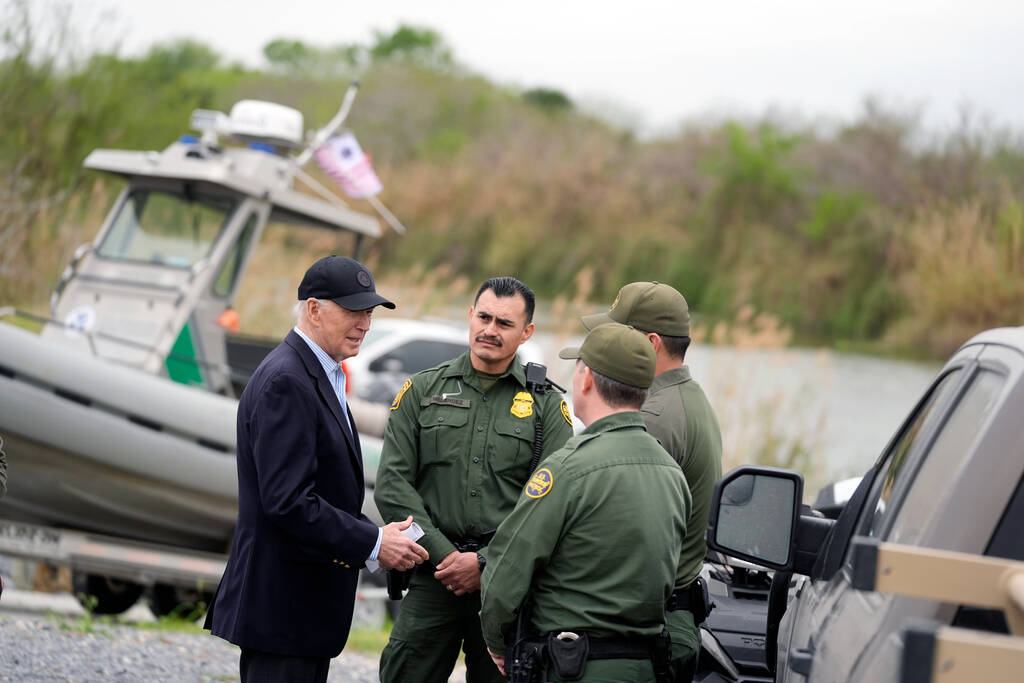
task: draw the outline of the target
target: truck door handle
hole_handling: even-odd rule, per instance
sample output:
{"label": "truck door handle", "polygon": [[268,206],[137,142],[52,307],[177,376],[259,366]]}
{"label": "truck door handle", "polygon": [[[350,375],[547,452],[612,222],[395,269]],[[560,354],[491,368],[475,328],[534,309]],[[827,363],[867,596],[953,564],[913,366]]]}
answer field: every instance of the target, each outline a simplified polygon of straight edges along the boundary
{"label": "truck door handle", "polygon": [[788,665],[791,671],[806,677],[809,676],[811,670],[814,650],[812,646],[807,648],[792,648],[789,653],[788,660]]}

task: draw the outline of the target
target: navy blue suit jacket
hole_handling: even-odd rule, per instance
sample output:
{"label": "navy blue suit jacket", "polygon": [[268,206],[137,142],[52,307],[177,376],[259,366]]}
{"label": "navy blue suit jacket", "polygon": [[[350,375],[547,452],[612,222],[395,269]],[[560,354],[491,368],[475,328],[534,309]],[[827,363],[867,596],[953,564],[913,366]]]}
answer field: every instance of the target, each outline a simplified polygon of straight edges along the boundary
{"label": "navy blue suit jacket", "polygon": [[359,570],[373,549],[378,536],[378,528],[360,512],[365,492],[360,446],[350,416],[344,413],[320,362],[301,337],[293,331],[263,361],[246,386],[239,403],[237,419],[237,457],[239,512],[230,556],[206,623],[213,633],[239,646],[276,654],[318,657],[336,657],[345,646],[351,622]]}

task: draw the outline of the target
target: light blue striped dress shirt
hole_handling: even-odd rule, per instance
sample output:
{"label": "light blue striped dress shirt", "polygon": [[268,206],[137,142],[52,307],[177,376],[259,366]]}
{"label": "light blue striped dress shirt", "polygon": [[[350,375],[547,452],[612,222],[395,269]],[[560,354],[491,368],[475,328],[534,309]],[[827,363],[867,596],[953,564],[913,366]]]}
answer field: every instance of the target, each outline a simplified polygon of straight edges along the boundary
{"label": "light blue striped dress shirt", "polygon": [[[342,409],[342,416],[348,423],[350,432],[355,436],[355,432],[352,424],[348,417],[347,403],[345,397],[346,377],[339,362],[330,357],[324,350],[297,327],[293,328],[294,332],[304,340],[321,364],[336,394]],[[382,530],[378,527],[378,539],[368,559],[376,561],[382,538]]]}

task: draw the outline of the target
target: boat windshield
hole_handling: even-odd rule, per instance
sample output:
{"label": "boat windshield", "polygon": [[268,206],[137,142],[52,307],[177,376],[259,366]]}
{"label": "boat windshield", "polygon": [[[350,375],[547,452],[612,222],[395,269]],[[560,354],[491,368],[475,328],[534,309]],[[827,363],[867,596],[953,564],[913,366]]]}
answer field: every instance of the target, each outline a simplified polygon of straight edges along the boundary
{"label": "boat windshield", "polygon": [[151,263],[182,268],[190,267],[209,253],[213,243],[230,216],[237,202],[227,197],[195,193],[189,189],[181,193],[152,189],[137,188],[131,191],[115,217],[112,226],[97,251],[99,255],[110,258]]}

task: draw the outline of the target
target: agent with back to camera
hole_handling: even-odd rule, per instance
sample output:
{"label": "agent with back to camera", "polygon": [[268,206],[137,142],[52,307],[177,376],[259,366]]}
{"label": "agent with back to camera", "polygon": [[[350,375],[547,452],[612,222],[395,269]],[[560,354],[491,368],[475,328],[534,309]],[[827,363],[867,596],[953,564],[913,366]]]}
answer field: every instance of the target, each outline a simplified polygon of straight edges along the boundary
{"label": "agent with back to camera", "polygon": [[492,543],[490,560],[483,579],[481,619],[485,641],[496,664],[510,674],[513,681],[667,682],[669,651],[665,628],[664,604],[674,587],[691,500],[683,472],[655,439],[646,433],[639,410],[655,372],[655,353],[643,335],[623,325],[609,324],[593,329],[579,348],[563,349],[560,358],[577,360],[573,380],[573,410],[587,428],[546,459],[525,487],[513,512],[502,522]]}
{"label": "agent with back to camera", "polygon": [[485,649],[478,622],[480,574],[487,575],[487,544],[498,525],[512,509],[529,474],[536,423],[543,429],[543,457],[561,447],[572,432],[568,408],[557,392],[531,392],[515,351],[533,335],[534,294],[527,286],[513,277],[495,277],[481,284],[469,313],[469,352],[409,378],[392,402],[374,494],[376,502],[385,520],[413,516],[426,533],[419,542],[429,552],[430,560],[415,571],[389,641],[381,656],[380,677],[383,683],[447,682],[462,647],[469,683],[503,681]]}
{"label": "agent with back to camera", "polygon": [[227,567],[205,622],[212,633],[240,646],[241,681],[326,681],[330,660],[342,651],[350,629],[359,570],[369,558],[386,568],[409,568],[425,560],[428,553],[401,533],[411,522],[410,518],[378,529],[361,511],[365,490],[362,458],[357,430],[344,398],[345,377],[339,363],[358,352],[376,306],[396,307],[376,292],[370,270],[353,259],[331,256],[318,260],[307,271],[298,288],[298,322],[291,332],[262,362],[246,386],[238,405],[237,463],[239,486],[239,514]]}
{"label": "agent with back to camera", "polygon": [[690,316],[688,304],[682,294],[667,284],[655,282],[633,282],[621,288],[609,311],[582,317],[583,324],[589,330],[608,323],[627,324],[644,333],[656,353],[656,374],[641,412],[648,432],[655,437],[682,468],[692,496],[692,507],[682,548],[680,571],[674,593],[667,606],[669,631],[672,639],[672,664],[676,683],[691,681],[696,668],[700,645],[699,623],[705,618],[708,609],[706,589],[698,579],[707,549],[705,535],[714,487],[721,475],[722,439],[717,417],[701,386],[693,379],[685,363],[685,355],[690,343]]}

